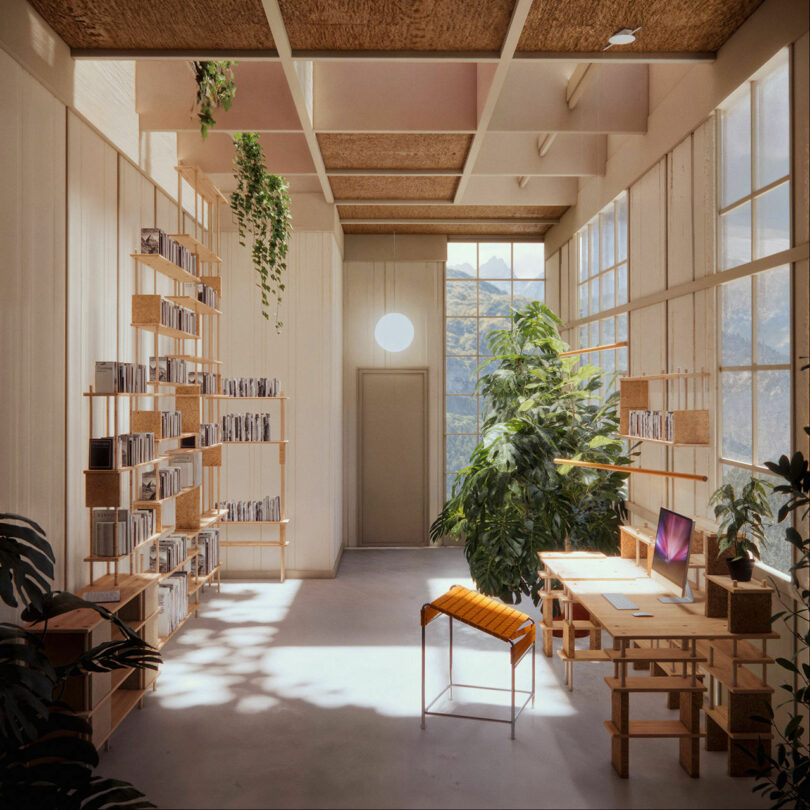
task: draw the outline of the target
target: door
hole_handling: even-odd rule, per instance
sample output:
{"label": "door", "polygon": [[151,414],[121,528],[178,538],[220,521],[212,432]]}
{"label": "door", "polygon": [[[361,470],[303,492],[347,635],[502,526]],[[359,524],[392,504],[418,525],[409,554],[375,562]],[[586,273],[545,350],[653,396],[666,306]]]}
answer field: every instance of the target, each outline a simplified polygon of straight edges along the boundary
{"label": "door", "polygon": [[428,514],[428,476],[427,369],[358,369],[359,418],[358,477],[358,538],[360,546],[422,546],[427,544]]}

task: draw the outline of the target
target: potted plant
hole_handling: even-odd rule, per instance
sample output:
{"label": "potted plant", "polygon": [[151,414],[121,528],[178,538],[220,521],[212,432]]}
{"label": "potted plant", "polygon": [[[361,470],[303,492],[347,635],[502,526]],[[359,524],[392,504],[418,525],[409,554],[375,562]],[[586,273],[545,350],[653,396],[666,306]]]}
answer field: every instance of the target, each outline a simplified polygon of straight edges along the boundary
{"label": "potted plant", "polygon": [[726,560],[732,580],[746,582],[751,580],[754,558],[760,559],[759,545],[765,545],[766,541],[763,519],[773,517],[767,497],[771,485],[752,477],[737,494],[732,483],[726,484],[716,490],[710,498],[709,505],[714,507],[715,518],[721,521],[718,532],[719,546],[717,554],[721,555],[729,549],[733,549],[733,556]]}

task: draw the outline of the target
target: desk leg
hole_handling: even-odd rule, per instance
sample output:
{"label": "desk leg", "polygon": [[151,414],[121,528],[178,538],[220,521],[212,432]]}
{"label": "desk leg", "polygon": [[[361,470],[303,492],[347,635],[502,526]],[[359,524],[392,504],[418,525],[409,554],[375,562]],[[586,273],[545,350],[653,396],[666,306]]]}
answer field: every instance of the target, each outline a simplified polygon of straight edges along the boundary
{"label": "desk leg", "polygon": [[448,615],[449,621],[449,680],[450,688],[449,693],[451,700],[453,697],[453,617]]}
{"label": "desk leg", "polygon": [[625,692],[614,691],[611,696],[612,710],[612,722],[617,732],[611,736],[611,760],[614,768],[620,777],[629,778],[629,693]]}
{"label": "desk leg", "polygon": [[425,695],[425,672],[426,668],[425,663],[426,654],[425,643],[425,626],[423,625],[421,629],[422,631],[422,660],[421,683],[421,728],[425,730],[425,708],[426,704]]}
{"label": "desk leg", "polygon": [[[542,632],[543,642],[543,652],[546,657],[552,657],[553,653],[553,633],[552,629],[553,615],[553,600],[548,597],[544,597],[542,604],[542,608],[543,628]],[[546,580],[545,590],[550,592],[550,580]]]}
{"label": "desk leg", "polygon": [[699,777],[700,767],[700,711],[703,700],[702,692],[680,692],[680,720],[684,725],[694,736],[680,738],[680,752],[679,761],[684,770],[692,777]]}

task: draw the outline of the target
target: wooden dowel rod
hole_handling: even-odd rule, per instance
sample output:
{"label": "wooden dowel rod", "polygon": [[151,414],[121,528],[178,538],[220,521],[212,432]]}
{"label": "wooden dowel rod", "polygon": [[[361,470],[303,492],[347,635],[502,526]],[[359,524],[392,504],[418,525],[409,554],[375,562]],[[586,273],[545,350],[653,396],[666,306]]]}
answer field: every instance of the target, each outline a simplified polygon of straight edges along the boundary
{"label": "wooden dowel rod", "polygon": [[708,481],[707,476],[644,468],[605,464],[578,460],[559,458],[553,458],[554,463],[560,465],[569,465],[597,469],[601,469],[626,473],[638,473],[664,477],[701,481]]}
{"label": "wooden dowel rod", "polygon": [[628,345],[627,340],[615,343],[602,345],[590,348],[586,348],[564,352],[561,353],[557,356],[562,357],[571,356],[593,352],[598,352],[613,349],[625,347]]}

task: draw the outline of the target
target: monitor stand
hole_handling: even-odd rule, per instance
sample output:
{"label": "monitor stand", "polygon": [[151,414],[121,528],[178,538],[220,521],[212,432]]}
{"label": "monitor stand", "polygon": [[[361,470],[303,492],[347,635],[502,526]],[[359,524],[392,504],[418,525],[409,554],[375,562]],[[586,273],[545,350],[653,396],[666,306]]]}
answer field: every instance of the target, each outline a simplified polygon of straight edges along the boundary
{"label": "monitor stand", "polygon": [[663,596],[659,597],[659,602],[666,604],[688,604],[694,602],[694,596],[689,582],[687,581],[684,591],[684,595],[680,597],[674,596]]}

